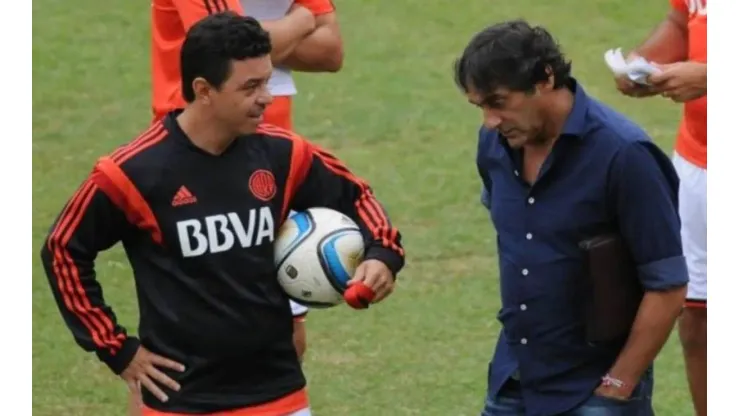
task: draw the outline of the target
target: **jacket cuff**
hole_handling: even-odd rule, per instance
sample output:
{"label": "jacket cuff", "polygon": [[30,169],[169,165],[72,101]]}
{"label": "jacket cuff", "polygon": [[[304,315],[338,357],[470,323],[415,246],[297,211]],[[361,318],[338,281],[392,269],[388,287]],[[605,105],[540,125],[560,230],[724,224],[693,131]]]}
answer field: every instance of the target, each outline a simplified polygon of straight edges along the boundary
{"label": "jacket cuff", "polygon": [[96,352],[98,358],[106,364],[116,375],[120,375],[129,365],[137,351],[140,345],[139,339],[135,337],[127,337],[123,344],[118,350],[106,349],[101,349]]}
{"label": "jacket cuff", "polygon": [[372,246],[366,251],[365,260],[369,260],[372,259],[380,261],[386,265],[391,271],[395,280],[397,274],[403,267],[405,263],[405,258],[396,252],[390,249],[382,247]]}

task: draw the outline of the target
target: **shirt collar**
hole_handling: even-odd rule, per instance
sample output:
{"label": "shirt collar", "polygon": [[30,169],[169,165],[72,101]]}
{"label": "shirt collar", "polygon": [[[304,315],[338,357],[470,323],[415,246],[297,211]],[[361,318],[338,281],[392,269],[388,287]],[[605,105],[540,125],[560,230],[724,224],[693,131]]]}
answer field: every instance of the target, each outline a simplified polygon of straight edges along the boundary
{"label": "shirt collar", "polygon": [[572,109],[567,118],[561,133],[561,135],[565,135],[576,136],[580,138],[584,138],[586,132],[587,122],[587,111],[590,103],[590,99],[580,85],[574,78],[570,78],[567,82],[567,86],[574,94],[574,101]]}

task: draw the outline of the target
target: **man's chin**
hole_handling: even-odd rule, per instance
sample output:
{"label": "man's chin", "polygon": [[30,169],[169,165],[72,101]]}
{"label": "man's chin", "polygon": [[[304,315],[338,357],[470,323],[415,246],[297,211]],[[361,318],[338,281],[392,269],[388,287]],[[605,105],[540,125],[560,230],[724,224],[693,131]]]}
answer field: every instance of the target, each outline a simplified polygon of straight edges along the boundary
{"label": "man's chin", "polygon": [[243,135],[253,134],[257,130],[258,126],[262,123],[263,117],[248,117],[239,127],[239,133]]}
{"label": "man's chin", "polygon": [[506,135],[506,139],[507,143],[511,148],[516,149],[523,147],[527,142],[527,137],[524,135],[519,134],[521,135],[515,135],[510,137]]}

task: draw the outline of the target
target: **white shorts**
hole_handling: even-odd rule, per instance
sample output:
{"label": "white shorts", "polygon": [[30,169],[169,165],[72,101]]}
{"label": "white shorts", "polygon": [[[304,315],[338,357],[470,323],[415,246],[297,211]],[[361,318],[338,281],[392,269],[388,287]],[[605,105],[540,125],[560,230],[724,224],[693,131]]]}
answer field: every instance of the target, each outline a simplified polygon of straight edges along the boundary
{"label": "white shorts", "polygon": [[674,154],[673,163],[680,180],[679,195],[679,213],[681,220],[681,234],[684,253],[687,263],[690,281],[688,287],[687,304],[706,304],[707,296],[707,170],[687,161],[678,154]]}
{"label": "white shorts", "polygon": [[285,416],[311,416],[310,408],[304,408],[304,409],[291,413]]}

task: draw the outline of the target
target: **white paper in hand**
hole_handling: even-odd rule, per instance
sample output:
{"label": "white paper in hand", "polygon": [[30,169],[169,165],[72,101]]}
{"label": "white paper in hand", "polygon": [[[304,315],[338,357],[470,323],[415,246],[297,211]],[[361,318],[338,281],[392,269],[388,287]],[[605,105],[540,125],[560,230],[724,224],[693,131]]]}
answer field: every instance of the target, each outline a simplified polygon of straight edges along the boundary
{"label": "white paper in hand", "polygon": [[606,63],[616,76],[626,76],[634,82],[644,85],[649,85],[647,78],[649,75],[660,72],[657,67],[641,57],[636,58],[629,62],[626,62],[620,48],[606,51],[604,58]]}

